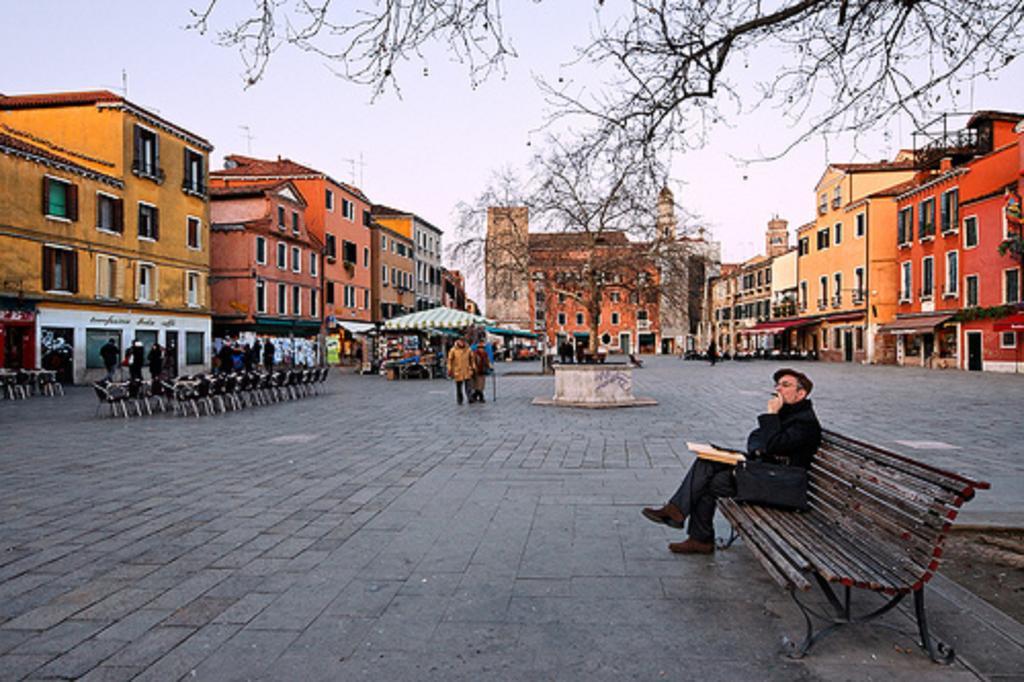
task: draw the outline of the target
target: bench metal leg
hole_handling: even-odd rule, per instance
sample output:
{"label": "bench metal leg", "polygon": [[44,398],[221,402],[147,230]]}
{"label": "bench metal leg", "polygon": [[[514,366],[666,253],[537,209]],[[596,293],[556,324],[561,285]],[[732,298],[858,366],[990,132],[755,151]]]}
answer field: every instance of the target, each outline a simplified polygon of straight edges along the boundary
{"label": "bench metal leg", "polygon": [[734,526],[730,526],[730,532],[728,538],[721,538],[719,537],[715,539],[716,550],[725,550],[730,548],[735,541],[739,538],[739,534]]}
{"label": "bench metal leg", "polygon": [[[805,620],[806,632],[804,640],[798,644],[787,637],[783,637],[783,647],[788,657],[798,659],[804,657],[814,644],[844,625],[867,623],[885,614],[897,606],[906,595],[900,592],[880,607],[864,615],[853,616],[851,612],[850,599],[850,588],[846,586],[843,602],[839,600],[829,583],[819,575],[815,574],[817,581],[834,612],[831,616],[819,612],[804,604],[797,595],[797,590],[789,589],[790,595],[799,608]],[[812,616],[829,624],[815,633]]]}
{"label": "bench metal leg", "polygon": [[932,637],[929,632],[927,624],[924,600],[924,590],[923,586],[918,590],[914,591],[914,597],[915,613],[921,639],[920,645],[934,662],[947,665],[951,664],[955,658],[955,652],[953,648],[941,641]]}

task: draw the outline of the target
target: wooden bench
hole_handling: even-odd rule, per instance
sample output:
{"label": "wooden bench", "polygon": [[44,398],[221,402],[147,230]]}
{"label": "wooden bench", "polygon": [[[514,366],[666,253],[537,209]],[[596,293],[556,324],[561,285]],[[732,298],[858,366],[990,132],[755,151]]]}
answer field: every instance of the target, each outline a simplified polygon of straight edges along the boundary
{"label": "wooden bench", "polygon": [[[810,511],[789,512],[722,499],[719,508],[732,525],[734,534],[725,547],[739,535],[774,580],[788,591],[805,617],[806,635],[802,643],[783,639],[789,655],[797,659],[806,654],[813,644],[842,625],[872,621],[895,607],[907,594],[912,592],[921,645],[933,661],[948,664],[954,660],[954,650],[929,635],[925,611],[924,588],[938,569],[944,541],[962,505],[973,497],[976,490],[988,489],[990,485],[910,459],[896,453],[826,430],[809,474]],[[855,615],[851,610],[851,587],[889,595],[888,601],[872,611]],[[831,616],[811,608],[798,596],[817,583],[831,607]],[[828,624],[815,632],[812,616]],[[832,585],[844,588],[841,600]]]}

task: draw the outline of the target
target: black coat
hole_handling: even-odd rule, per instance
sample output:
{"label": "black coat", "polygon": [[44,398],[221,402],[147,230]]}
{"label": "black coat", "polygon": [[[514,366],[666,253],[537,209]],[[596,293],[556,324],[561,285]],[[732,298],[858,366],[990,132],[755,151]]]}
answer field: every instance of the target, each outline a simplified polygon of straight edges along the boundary
{"label": "black coat", "polygon": [[120,352],[118,348],[115,344],[109,342],[100,348],[100,354],[104,362],[105,366],[110,367],[116,365],[120,356]]}
{"label": "black coat", "polygon": [[809,468],[813,457],[821,443],[821,427],[809,398],[798,403],[783,405],[778,414],[762,414],[758,416],[759,426],[748,437],[747,449],[749,454],[755,458],[795,465]]}

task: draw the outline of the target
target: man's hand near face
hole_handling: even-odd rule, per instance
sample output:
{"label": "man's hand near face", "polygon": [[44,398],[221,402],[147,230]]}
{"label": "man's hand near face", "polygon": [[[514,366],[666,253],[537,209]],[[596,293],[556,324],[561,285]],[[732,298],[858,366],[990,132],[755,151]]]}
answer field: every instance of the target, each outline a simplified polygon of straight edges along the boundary
{"label": "man's hand near face", "polygon": [[772,394],[772,396],[767,403],[767,412],[770,414],[777,414],[783,405],[784,402],[781,396],[777,392]]}

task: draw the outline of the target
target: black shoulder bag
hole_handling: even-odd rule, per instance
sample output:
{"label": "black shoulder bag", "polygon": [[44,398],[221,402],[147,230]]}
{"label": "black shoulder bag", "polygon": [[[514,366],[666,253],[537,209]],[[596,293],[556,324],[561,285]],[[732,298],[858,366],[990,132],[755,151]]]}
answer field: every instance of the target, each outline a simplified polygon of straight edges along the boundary
{"label": "black shoulder bag", "polygon": [[805,510],[809,509],[807,496],[808,484],[807,472],[803,467],[778,464],[756,460],[749,460],[739,464],[735,470],[736,494],[733,498],[738,502],[761,505],[790,510]]}

